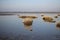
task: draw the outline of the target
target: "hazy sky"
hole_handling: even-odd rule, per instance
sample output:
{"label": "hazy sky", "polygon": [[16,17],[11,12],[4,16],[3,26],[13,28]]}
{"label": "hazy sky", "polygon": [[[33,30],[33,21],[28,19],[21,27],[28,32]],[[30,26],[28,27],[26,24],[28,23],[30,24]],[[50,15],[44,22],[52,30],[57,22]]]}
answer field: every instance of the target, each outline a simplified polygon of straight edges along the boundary
{"label": "hazy sky", "polygon": [[22,12],[27,11],[42,12],[60,12],[60,0],[0,0],[0,12],[5,11],[24,11]]}

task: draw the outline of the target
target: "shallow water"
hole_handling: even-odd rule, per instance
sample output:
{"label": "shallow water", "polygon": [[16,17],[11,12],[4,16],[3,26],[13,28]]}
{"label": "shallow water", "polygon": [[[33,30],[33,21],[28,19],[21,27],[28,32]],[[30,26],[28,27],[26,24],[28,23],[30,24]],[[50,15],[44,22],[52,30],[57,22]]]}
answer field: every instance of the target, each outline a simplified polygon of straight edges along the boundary
{"label": "shallow water", "polygon": [[[50,16],[57,22],[59,22],[60,20],[60,15],[58,18],[54,18],[55,15],[57,15],[57,13],[53,14],[55,13],[34,13],[36,14],[32,13],[18,13],[15,15],[0,15],[0,39],[3,40],[1,39],[6,40],[60,40],[60,28],[58,28],[56,27],[56,23],[44,22],[41,15],[43,14],[49,16]],[[39,18],[33,19],[33,23],[27,30],[27,27],[25,27],[22,21],[23,21],[23,19],[18,17],[18,15],[22,16],[23,15],[28,15],[26,16],[34,15],[38,17]],[[29,30],[31,27],[32,31]]]}

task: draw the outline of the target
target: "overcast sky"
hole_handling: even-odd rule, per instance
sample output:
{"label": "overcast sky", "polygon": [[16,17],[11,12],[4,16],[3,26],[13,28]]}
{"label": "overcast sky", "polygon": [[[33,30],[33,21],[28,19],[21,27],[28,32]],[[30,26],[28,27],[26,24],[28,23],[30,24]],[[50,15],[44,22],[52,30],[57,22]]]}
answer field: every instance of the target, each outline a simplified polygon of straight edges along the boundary
{"label": "overcast sky", "polygon": [[32,12],[60,12],[60,0],[0,0],[0,12],[7,11],[22,11],[22,12],[26,11],[29,12],[27,11]]}

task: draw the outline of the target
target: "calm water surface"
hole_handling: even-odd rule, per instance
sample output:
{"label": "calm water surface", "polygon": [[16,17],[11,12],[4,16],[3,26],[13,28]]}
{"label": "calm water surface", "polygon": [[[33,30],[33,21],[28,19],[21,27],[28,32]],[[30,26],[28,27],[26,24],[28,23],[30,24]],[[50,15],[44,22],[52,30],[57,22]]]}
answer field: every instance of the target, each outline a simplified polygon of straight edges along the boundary
{"label": "calm water surface", "polygon": [[[28,30],[27,27],[25,27],[22,21],[23,21],[23,19],[18,17],[18,15],[19,14],[13,15],[0,15],[0,40],[60,40],[60,29],[56,27],[56,23],[52,23],[46,22],[43,21],[41,15],[42,14],[49,16],[52,16],[50,17],[54,18],[54,19],[57,23],[58,22],[60,21],[60,16],[57,18],[55,18],[53,17],[58,14],[57,13],[53,14],[55,13],[42,13],[38,14],[40,13],[34,13],[36,14],[32,13],[31,14],[29,13],[20,13],[19,15],[34,15],[38,17],[39,18],[33,19],[33,23],[32,26],[28,27],[30,28]],[[29,30],[31,27],[32,31]]]}

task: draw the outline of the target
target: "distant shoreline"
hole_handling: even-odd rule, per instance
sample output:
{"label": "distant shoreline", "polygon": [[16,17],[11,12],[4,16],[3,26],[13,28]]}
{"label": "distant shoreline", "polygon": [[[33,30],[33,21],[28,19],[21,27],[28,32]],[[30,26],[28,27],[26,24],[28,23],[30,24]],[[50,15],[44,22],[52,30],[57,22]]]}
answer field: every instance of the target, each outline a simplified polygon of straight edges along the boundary
{"label": "distant shoreline", "polygon": [[29,14],[34,13],[34,14],[37,13],[39,14],[40,13],[49,13],[53,14],[51,13],[57,14],[55,13],[60,14],[60,12],[0,12],[0,15],[13,15],[25,13],[31,13]]}
{"label": "distant shoreline", "polygon": [[60,13],[60,12],[0,12],[1,13]]}

